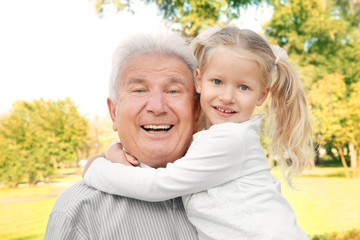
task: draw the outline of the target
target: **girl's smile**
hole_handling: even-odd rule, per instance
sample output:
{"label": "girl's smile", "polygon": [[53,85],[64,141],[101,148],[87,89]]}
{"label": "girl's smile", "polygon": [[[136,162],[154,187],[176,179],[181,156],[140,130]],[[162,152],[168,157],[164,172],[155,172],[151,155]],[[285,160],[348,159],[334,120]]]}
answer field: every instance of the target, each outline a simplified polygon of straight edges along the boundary
{"label": "girl's smile", "polygon": [[229,117],[236,113],[237,113],[237,112],[230,108],[222,106],[215,106],[214,108],[220,116],[225,117]]}

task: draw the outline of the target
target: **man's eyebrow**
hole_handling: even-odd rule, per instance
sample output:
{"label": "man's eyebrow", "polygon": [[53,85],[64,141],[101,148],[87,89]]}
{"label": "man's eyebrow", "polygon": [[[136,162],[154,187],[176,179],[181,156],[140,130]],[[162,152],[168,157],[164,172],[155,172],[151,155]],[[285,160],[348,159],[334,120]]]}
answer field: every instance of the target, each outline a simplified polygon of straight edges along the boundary
{"label": "man's eyebrow", "polygon": [[170,83],[177,83],[182,85],[186,85],[185,81],[184,80],[177,77],[170,77],[169,80]]}
{"label": "man's eyebrow", "polygon": [[147,82],[147,80],[143,78],[134,78],[130,80],[127,82],[127,85],[141,83]]}
{"label": "man's eyebrow", "polygon": [[[142,78],[137,78],[139,77],[131,79],[126,83],[126,85],[137,84],[143,84],[147,82],[149,82],[149,80]],[[169,77],[168,80],[168,84],[180,84],[185,86],[186,84],[186,83],[183,79],[176,77]]]}

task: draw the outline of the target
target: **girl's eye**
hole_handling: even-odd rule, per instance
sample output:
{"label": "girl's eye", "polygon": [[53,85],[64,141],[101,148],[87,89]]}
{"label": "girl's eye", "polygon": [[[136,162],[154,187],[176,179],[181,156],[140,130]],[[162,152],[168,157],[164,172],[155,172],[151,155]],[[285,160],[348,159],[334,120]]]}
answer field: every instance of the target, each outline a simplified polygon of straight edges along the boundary
{"label": "girl's eye", "polygon": [[220,85],[221,84],[221,80],[217,79],[214,79],[212,82],[216,85]]}
{"label": "girl's eye", "polygon": [[249,89],[247,86],[243,85],[242,86],[241,84],[240,89],[245,91]]}

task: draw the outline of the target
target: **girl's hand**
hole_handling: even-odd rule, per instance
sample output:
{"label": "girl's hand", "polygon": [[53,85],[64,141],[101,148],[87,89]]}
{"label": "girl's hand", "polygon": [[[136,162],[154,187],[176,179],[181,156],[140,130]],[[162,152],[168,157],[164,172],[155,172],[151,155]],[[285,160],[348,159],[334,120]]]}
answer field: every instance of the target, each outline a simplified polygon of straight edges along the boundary
{"label": "girl's hand", "polygon": [[102,153],[94,156],[89,159],[86,164],[83,171],[82,176],[83,178],[90,165],[98,158],[105,158],[110,161],[114,163],[119,163],[130,166],[134,166],[139,165],[139,162],[135,157],[124,151],[123,151],[121,143],[111,144],[108,148],[105,153]]}
{"label": "girl's hand", "polygon": [[103,153],[96,155],[90,158],[87,162],[83,171],[82,175],[83,179],[86,172],[95,159],[102,157],[105,157],[105,154]]}
{"label": "girl's hand", "polygon": [[131,166],[135,166],[139,164],[139,162],[136,158],[125,151],[123,149],[121,143],[116,143],[109,146],[105,153],[105,158],[109,160],[114,163],[121,163],[125,165]]}

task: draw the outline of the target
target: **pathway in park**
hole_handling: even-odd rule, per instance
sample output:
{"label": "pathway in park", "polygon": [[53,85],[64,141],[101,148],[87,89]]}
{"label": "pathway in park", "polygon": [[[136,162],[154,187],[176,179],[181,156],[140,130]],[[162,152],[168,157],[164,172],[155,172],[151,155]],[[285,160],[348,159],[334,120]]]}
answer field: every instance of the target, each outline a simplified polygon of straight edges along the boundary
{"label": "pathway in park", "polygon": [[58,197],[60,194],[72,185],[75,183],[53,183],[50,185],[55,187],[54,188],[49,194],[45,195],[32,196],[24,197],[19,197],[3,199],[0,199],[0,204],[7,204],[12,203],[27,202],[43,200],[45,199]]}

